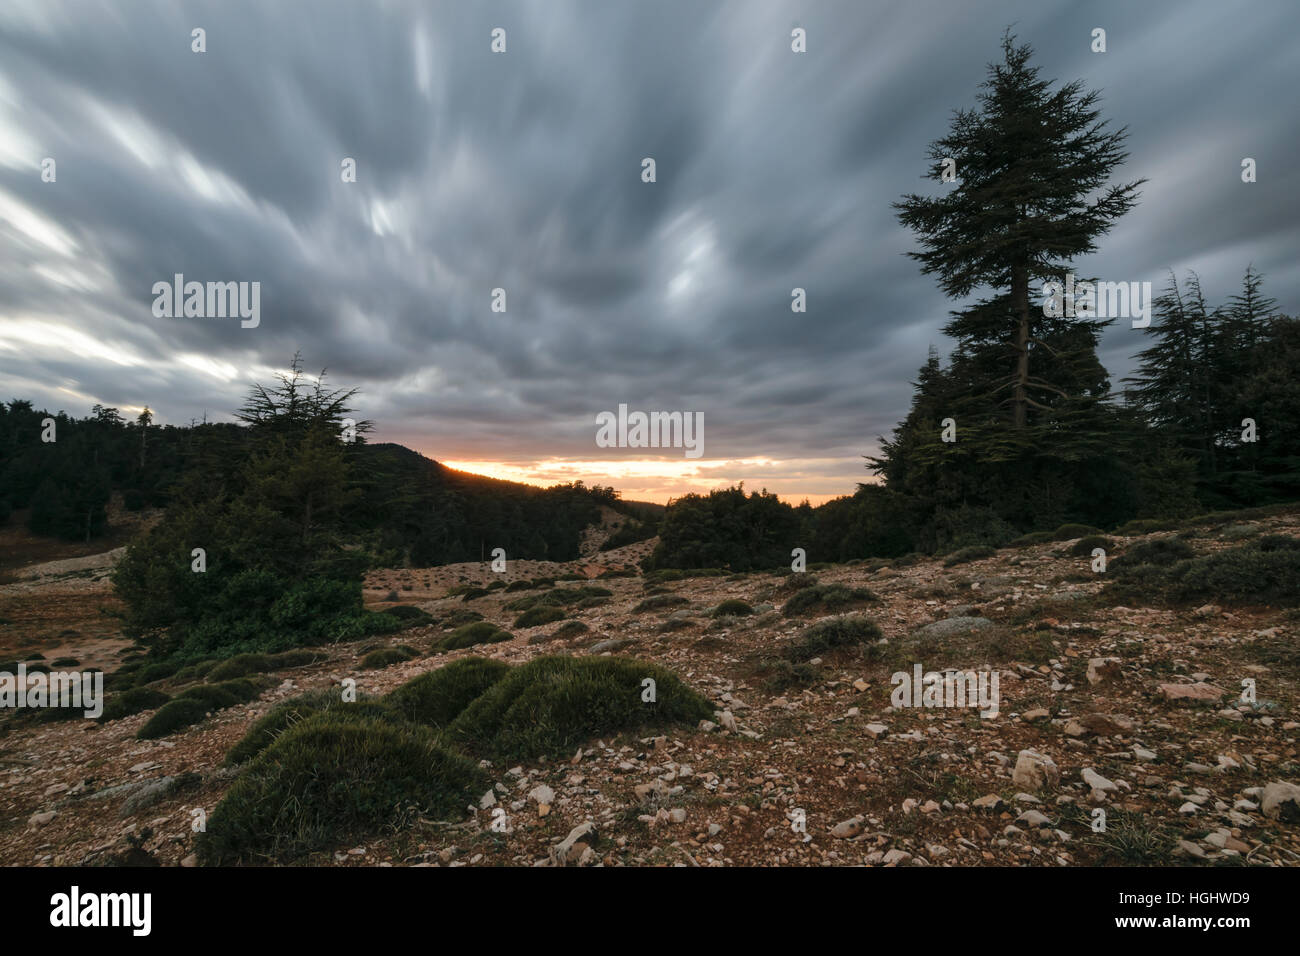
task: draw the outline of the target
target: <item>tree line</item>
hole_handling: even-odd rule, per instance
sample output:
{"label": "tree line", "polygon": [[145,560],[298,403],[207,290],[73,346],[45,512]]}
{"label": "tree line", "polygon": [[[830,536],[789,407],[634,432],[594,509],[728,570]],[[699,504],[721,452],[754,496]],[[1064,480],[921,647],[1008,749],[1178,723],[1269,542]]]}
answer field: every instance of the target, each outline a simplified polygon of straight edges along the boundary
{"label": "tree line", "polygon": [[880,481],[814,509],[783,505],[772,496],[735,489],[683,498],[669,505],[653,561],[657,566],[742,568],[788,566],[792,547],[806,547],[810,560],[844,560],[1007,543],[1020,535],[1073,523],[1112,529],[1134,518],[1163,518],[1297,500],[1300,485],[1300,321],[1278,312],[1255,268],[1247,267],[1240,292],[1214,306],[1207,304],[1195,273],[1169,282],[1154,302],[1136,372],[1117,391],[1096,352],[1101,332],[1113,320],[1045,306],[1036,291],[1064,278],[1137,201],[1142,180],[1112,184],[1111,177],[1125,159],[1126,129],[1112,130],[1097,106],[1099,94],[1073,82],[1054,88],[1031,63],[1032,49],[1007,34],[972,109],[956,110],[948,133],[930,145],[927,177],[939,185],[933,195],[909,194],[894,205],[900,222],[914,231],[921,249],[909,253],[959,307],[942,328],[957,343],[945,364],[933,346],[918,375],[909,412],[867,464]]}

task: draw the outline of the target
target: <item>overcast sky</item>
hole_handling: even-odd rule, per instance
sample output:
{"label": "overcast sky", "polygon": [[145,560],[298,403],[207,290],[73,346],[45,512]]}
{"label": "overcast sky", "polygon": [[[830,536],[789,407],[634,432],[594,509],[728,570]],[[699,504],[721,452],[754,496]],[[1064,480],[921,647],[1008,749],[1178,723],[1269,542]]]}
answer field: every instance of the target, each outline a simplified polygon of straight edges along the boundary
{"label": "overcast sky", "polygon": [[[1266,273],[1266,289],[1292,315],[1300,298],[1299,4],[1279,2],[784,2],[355,2],[73,3],[3,0],[0,28],[0,394],[84,416],[97,401],[133,413],[147,403],[164,422],[228,418],[252,381],[265,381],[299,349],[308,368],[362,390],[357,411],[378,423],[371,440],[399,441],[441,460],[515,479],[612,483],[630,498],[656,498],[738,482],[820,502],[868,477],[862,460],[908,409],[912,380],[930,345],[951,348],[939,330],[953,306],[903,253],[917,247],[889,204],[922,184],[927,144],[946,132],[952,109],[970,106],[1007,25],[1034,48],[1044,76],[1102,89],[1104,116],[1129,128],[1129,158],[1116,180],[1149,179],[1139,204],[1079,267],[1101,278],[1164,283],[1168,270],[1197,270],[1212,304],[1236,291],[1247,263]],[[703,413],[704,455],[596,447],[596,414],[618,408]],[[261,324],[243,329],[237,319],[155,318],[152,287],[180,272],[191,281],[260,281]],[[1102,358],[1118,383],[1143,335],[1120,322],[1105,335]],[[1241,158],[1257,159],[1258,183],[1241,183]],[[807,314],[791,313],[791,288],[807,289]],[[807,53],[791,52],[793,28],[807,29]],[[657,182],[641,182],[642,158],[656,159]],[[1091,52],[1093,28],[1106,29],[1107,52]],[[191,51],[193,28],[206,30],[206,53]],[[340,178],[344,157],[356,159],[356,183]],[[506,30],[506,53],[490,50],[495,27]],[[490,310],[496,287],[506,289],[507,312]],[[42,181],[43,159],[55,159],[56,181]]]}

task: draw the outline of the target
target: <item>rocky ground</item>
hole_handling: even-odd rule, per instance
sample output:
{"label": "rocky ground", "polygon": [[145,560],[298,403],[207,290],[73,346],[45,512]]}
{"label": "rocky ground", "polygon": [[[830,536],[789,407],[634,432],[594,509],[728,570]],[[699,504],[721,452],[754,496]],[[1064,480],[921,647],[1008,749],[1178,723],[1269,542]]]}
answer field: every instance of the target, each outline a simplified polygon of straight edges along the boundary
{"label": "rocky ground", "polygon": [[[772,573],[690,578],[658,586],[686,603],[651,611],[634,611],[650,589],[640,576],[602,579],[614,595],[606,604],[572,612],[591,629],[570,639],[551,639],[559,624],[517,630],[505,604],[521,595],[496,591],[468,602],[445,594],[452,586],[571,573],[589,577],[635,562],[653,541],[560,565],[512,560],[503,576],[480,564],[372,573],[366,599],[374,608],[411,603],[436,615],[467,606],[514,633],[511,642],[416,658],[381,670],[361,670],[360,658],[377,644],[406,644],[424,652],[444,631],[433,625],[376,640],[329,647],[329,661],[274,674],[280,683],[252,703],[221,711],[195,727],[154,742],[134,739],[149,712],[106,724],[85,720],[39,725],[6,720],[0,743],[0,862],[12,865],[101,863],[191,864],[194,811],[211,811],[232,780],[220,766],[226,752],[276,701],[352,677],[365,692],[383,693],[426,670],[473,653],[517,663],[542,654],[617,653],[667,666],[717,704],[715,720],[660,736],[594,740],[566,760],[489,768],[497,784],[465,822],[422,820],[359,845],[341,845],[311,861],[344,865],[752,865],[1069,866],[1138,863],[1161,865],[1297,865],[1300,861],[1300,763],[1297,758],[1298,614],[1265,607],[1118,607],[1098,595],[1106,580],[1061,542],[1025,548],[950,567],[936,559],[898,568],[867,563],[810,571],[821,582],[868,588],[881,600],[852,609],[876,620],[888,643],[830,652],[793,677],[778,665],[779,651],[819,618],[780,613],[792,592]],[[984,718],[970,708],[893,708],[891,674],[914,663],[935,669],[997,671],[1001,700],[997,716]],[[13,610],[41,597],[83,623],[89,614],[67,605],[70,580],[88,609],[113,600],[100,571],[66,570],[0,586],[0,640],[31,650],[32,637],[16,635]],[[86,654],[90,648],[46,621],[39,631],[55,653]],[[1192,543],[1205,552],[1243,534],[1207,526]],[[1300,534],[1300,518],[1294,515],[1263,520],[1252,530]],[[755,607],[748,617],[714,617],[710,609],[733,597]],[[93,645],[101,659],[124,650],[100,638]],[[1255,702],[1241,701],[1245,680],[1254,681]]]}

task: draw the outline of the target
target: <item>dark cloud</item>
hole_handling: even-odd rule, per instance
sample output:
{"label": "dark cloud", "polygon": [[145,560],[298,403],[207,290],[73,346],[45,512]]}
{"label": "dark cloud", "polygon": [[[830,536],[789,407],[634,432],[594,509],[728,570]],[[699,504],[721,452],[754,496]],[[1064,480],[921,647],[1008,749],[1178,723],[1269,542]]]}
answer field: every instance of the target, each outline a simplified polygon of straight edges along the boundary
{"label": "dark cloud", "polygon": [[[378,423],[377,437],[405,441],[437,457],[519,462],[626,458],[594,446],[595,413],[619,406],[704,412],[706,465],[687,482],[746,478],[792,494],[850,492],[876,442],[906,411],[916,370],[954,307],[903,253],[916,247],[889,204],[922,184],[926,145],[945,132],[952,109],[970,106],[1006,25],[1035,46],[1044,75],[1104,90],[1103,113],[1131,133],[1123,179],[1148,178],[1142,202],[1080,267],[1081,273],[1164,284],[1168,270],[1199,272],[1211,302],[1233,294],[1248,262],[1267,273],[1267,290],[1294,312],[1300,284],[1296,125],[1289,113],[1300,55],[1291,39],[1300,20],[1289,0],[1249,5],[1014,2],[995,4],[758,2],[366,4],[336,2],[100,4],[18,0],[0,10],[0,390],[80,413],[92,403],[153,407],[164,421],[229,415],[252,380],[264,380],[300,348],[309,367],[362,390],[360,413]],[[241,330],[237,320],[154,319],[151,286],[180,272],[188,279],[261,281],[261,327]],[[1105,333],[1102,355],[1117,385],[1142,335],[1119,322]],[[789,30],[807,28],[809,53],[790,53]],[[1239,182],[1243,156],[1259,161],[1259,183]],[[790,313],[793,287],[807,289],[808,314]],[[491,54],[489,32],[507,29],[508,53]],[[58,182],[40,182],[39,162],[56,157]],[[207,29],[207,53],[190,52],[191,28]],[[1090,53],[1090,32],[1107,29],[1108,53]],[[357,160],[358,182],[339,181],[343,157]],[[641,159],[655,158],[658,182],[641,183]],[[495,287],[507,289],[508,312],[489,311]]]}

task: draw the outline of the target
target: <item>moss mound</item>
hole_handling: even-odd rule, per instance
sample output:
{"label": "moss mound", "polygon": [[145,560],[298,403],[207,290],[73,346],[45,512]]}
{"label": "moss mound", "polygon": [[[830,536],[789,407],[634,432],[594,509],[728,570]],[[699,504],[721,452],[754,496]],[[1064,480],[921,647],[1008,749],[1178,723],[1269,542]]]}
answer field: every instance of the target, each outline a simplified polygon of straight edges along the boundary
{"label": "moss mound", "polygon": [[566,611],[560,607],[545,605],[539,605],[523,612],[515,620],[513,626],[520,628],[532,627],[551,623],[564,619],[567,615]]}
{"label": "moss mound", "polygon": [[310,693],[282,702],[253,724],[242,739],[227,753],[225,766],[233,766],[247,762],[271,745],[281,734],[302,721],[319,713],[328,712],[341,719],[384,718],[389,714],[377,701],[365,700],[345,703],[339,690],[331,688]]}
{"label": "moss mound", "polygon": [[480,657],[467,657],[416,677],[387,694],[383,701],[383,706],[400,719],[435,728],[442,728],[451,723],[467,706],[502,679],[511,670],[510,666],[502,662]]}
{"label": "moss mound", "polygon": [[124,718],[146,710],[151,710],[167,704],[171,699],[170,695],[151,688],[131,688],[108,697],[99,719],[103,721],[110,721]]}
{"label": "moss mound", "polygon": [[313,851],[363,838],[390,826],[405,825],[419,814],[441,817],[462,814],[465,806],[490,787],[490,779],[473,761],[445,749],[428,728],[373,719],[342,719],[332,712],[310,717],[287,731],[250,763],[214,810],[195,845],[201,862],[208,865],[293,861]]}
{"label": "moss mound", "polygon": [[1094,549],[1101,548],[1109,553],[1114,546],[1113,539],[1100,535],[1089,535],[1079,539],[1068,550],[1069,555],[1076,557],[1090,557]]}
{"label": "moss mound", "polygon": [[[593,737],[674,724],[693,724],[712,715],[714,707],[670,672],[656,665],[617,657],[542,657],[518,667],[466,708],[449,728],[449,737],[473,753],[498,759],[515,760],[564,755]],[[655,702],[644,702],[642,682],[648,677],[655,681]]]}
{"label": "moss mound", "polygon": [[840,584],[829,584],[803,588],[792,595],[785,603],[781,612],[786,616],[833,610],[861,603],[870,603],[879,601],[879,597],[868,589],[852,589]]}
{"label": "moss mound", "polygon": [[208,713],[220,710],[255,699],[260,692],[259,688],[245,677],[216,684],[201,684],[187,689],[162,706],[137,734],[138,739],[157,739],[202,721]]}
{"label": "moss mound", "polygon": [[781,657],[794,664],[803,663],[837,648],[852,647],[875,642],[883,636],[881,630],[875,622],[863,615],[848,615],[820,622],[807,629],[783,649]]}
{"label": "moss mound", "polygon": [[362,669],[380,669],[414,659],[418,655],[414,650],[408,647],[399,646],[379,648],[371,651],[362,658],[360,665]]}
{"label": "moss mound", "polygon": [[447,636],[436,642],[434,648],[441,651],[448,651],[488,643],[498,643],[510,640],[513,636],[490,621],[478,621],[458,627]]}
{"label": "moss mound", "polygon": [[252,653],[241,654],[216,664],[206,673],[209,680],[218,682],[256,674],[303,666],[325,659],[325,655],[306,650],[292,650],[276,654],[266,654]]}
{"label": "moss mound", "polygon": [[1195,551],[1186,542],[1173,538],[1161,538],[1140,542],[1128,548],[1110,564],[1109,569],[1112,573],[1124,574],[1134,571],[1143,566],[1168,567],[1178,562],[1195,557]]}
{"label": "moss mound", "polygon": [[944,567],[950,567],[993,556],[998,552],[995,548],[985,545],[975,545],[962,548],[949,555],[943,562]]}
{"label": "moss mound", "polygon": [[137,739],[157,739],[168,735],[176,731],[196,724],[204,720],[210,709],[203,701],[192,698],[172,700],[161,707],[137,733]]}
{"label": "moss mound", "polygon": [[712,617],[737,616],[746,616],[753,613],[753,607],[748,603],[739,599],[729,599],[720,603],[712,612]]}

